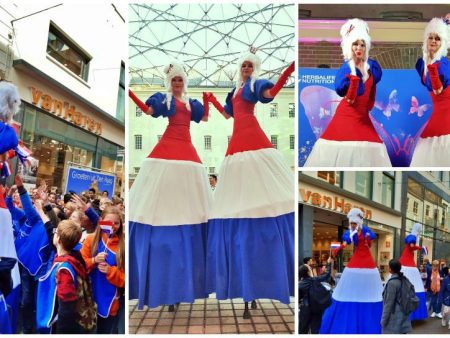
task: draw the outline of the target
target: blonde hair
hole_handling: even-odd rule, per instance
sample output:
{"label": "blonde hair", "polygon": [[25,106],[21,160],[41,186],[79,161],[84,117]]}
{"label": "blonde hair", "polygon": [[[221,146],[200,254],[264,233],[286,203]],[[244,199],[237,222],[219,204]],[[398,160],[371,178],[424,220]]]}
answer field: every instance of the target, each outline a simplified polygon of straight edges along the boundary
{"label": "blonde hair", "polygon": [[81,227],[74,222],[69,220],[64,220],[59,223],[56,232],[59,237],[59,241],[65,250],[70,251],[78,244],[81,238],[82,234]]}

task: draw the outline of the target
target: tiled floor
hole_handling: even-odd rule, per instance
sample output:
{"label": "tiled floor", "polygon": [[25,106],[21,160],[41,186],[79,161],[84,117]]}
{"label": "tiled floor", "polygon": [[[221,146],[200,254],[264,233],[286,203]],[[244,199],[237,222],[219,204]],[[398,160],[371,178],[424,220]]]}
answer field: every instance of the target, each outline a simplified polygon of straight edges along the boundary
{"label": "tiled floor", "polygon": [[151,310],[146,307],[142,310],[137,310],[137,300],[130,300],[129,333],[150,334],[160,334],[175,333],[180,334],[193,333],[197,334],[228,333],[241,333],[245,334],[260,333],[280,333],[285,334],[294,333],[294,299],[291,297],[291,303],[287,305],[274,301],[263,299],[257,301],[257,309],[251,311],[251,319],[243,319],[244,302],[240,299],[228,300],[220,302],[213,298],[198,300],[193,304],[182,304],[173,312],[168,312],[165,305]]}

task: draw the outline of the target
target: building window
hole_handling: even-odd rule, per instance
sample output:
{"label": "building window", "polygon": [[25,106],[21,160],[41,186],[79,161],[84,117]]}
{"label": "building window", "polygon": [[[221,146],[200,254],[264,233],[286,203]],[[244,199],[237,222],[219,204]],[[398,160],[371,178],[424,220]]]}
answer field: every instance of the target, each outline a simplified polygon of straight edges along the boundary
{"label": "building window", "polygon": [[278,136],[276,135],[271,135],[271,142],[275,149],[278,149]]}
{"label": "building window", "polygon": [[295,104],[293,103],[289,103],[288,106],[288,112],[289,118],[295,118]]}
{"label": "building window", "polygon": [[157,140],[159,143],[160,139],[161,141],[162,135],[157,135]]}
{"label": "building window", "polygon": [[413,214],[418,215],[418,211],[419,205],[417,201],[414,201],[413,204]]}
{"label": "building window", "polygon": [[356,190],[355,192],[360,195],[370,199],[372,196],[372,173],[367,171],[361,172],[357,171],[359,172],[355,172],[355,186]]}
{"label": "building window", "polygon": [[295,137],[294,135],[290,135],[290,150],[294,150],[295,148]]}
{"label": "building window", "polygon": [[215,174],[215,167],[209,167],[209,174]]}
{"label": "building window", "polygon": [[137,150],[141,150],[142,148],[142,135],[135,135],[135,149]]}
{"label": "building window", "polygon": [[134,174],[138,174],[140,170],[140,167],[134,167]]}
{"label": "building window", "polygon": [[331,171],[318,171],[317,173],[317,177],[328,182],[329,183],[333,185],[339,185],[339,172]]}
{"label": "building window", "polygon": [[278,116],[278,103],[271,103],[270,106],[270,117],[275,118],[279,117]]}
{"label": "building window", "polygon": [[232,136],[227,136],[228,144],[230,143],[231,137]]}
{"label": "building window", "polygon": [[125,116],[125,66],[124,62],[121,63],[120,74],[118,92],[118,97],[116,111],[116,118],[121,121],[124,122]]}
{"label": "building window", "polygon": [[212,148],[212,143],[211,141],[212,137],[208,135],[205,135],[204,138],[204,144],[205,150],[211,150]]}
{"label": "building window", "polygon": [[139,107],[136,107],[136,117],[141,117],[143,112],[142,111]]}
{"label": "building window", "polygon": [[381,203],[389,207],[394,207],[394,174],[390,172],[383,172],[382,181],[382,190]]}
{"label": "building window", "polygon": [[426,205],[425,208],[425,215],[426,217],[430,217],[430,205]]}
{"label": "building window", "polygon": [[79,47],[64,33],[52,23],[50,23],[47,45],[47,54],[57,61],[74,74],[86,81],[88,80],[89,64],[91,57]]}

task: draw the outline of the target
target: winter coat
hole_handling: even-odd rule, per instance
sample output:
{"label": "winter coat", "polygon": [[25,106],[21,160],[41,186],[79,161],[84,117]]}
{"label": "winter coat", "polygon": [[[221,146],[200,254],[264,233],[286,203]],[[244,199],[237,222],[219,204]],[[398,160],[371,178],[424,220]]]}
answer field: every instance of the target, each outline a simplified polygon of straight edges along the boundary
{"label": "winter coat", "polygon": [[395,279],[387,281],[383,294],[383,312],[381,321],[382,331],[383,334],[402,334],[411,332],[412,330],[409,314],[405,314],[402,309],[400,304],[401,290],[401,281],[398,274],[393,274],[390,278],[398,277]]}

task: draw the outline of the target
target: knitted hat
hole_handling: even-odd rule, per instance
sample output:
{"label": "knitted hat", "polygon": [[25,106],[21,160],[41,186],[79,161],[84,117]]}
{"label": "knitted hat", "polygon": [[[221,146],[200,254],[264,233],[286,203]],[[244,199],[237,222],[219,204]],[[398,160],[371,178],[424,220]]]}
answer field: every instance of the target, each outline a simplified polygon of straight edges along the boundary
{"label": "knitted hat", "polygon": [[369,77],[367,72],[369,68],[368,62],[369,53],[371,46],[371,39],[369,33],[369,28],[366,22],[360,19],[349,19],[342,27],[340,31],[341,39],[341,44],[342,52],[345,61],[348,61],[351,69],[352,75],[356,75],[356,70],[355,65],[353,59],[353,55],[352,46],[355,41],[359,40],[363,40],[365,43],[365,54],[363,58],[364,64],[364,72],[363,77],[364,81]]}
{"label": "knitted hat", "polygon": [[[447,50],[450,46],[449,44],[450,28],[443,19],[439,18],[433,18],[428,24],[425,29],[424,33],[424,37],[422,49],[423,53],[423,59],[426,64],[431,64],[443,57],[447,55]],[[429,35],[433,33],[437,34],[441,40],[441,46],[435,54],[433,59],[428,62],[428,49],[427,44]],[[425,71],[426,73],[426,66]]]}
{"label": "knitted hat", "polygon": [[184,87],[183,90],[183,99],[186,103],[186,107],[190,110],[189,100],[187,96],[187,92],[188,82],[187,75],[184,69],[184,65],[177,60],[174,60],[166,66],[163,71],[166,75],[164,82],[167,92],[167,100],[166,105],[167,103],[168,110],[170,110],[171,100],[172,102],[172,82],[171,84],[173,78],[178,76],[182,78]]}
{"label": "knitted hat", "polygon": [[[254,92],[254,82],[258,79],[261,68],[261,59],[256,54],[256,48],[250,47],[249,51],[243,53],[240,57],[237,62],[237,73],[236,88],[238,89],[241,85],[243,81],[241,73],[241,69],[243,62],[247,61],[251,62],[253,66],[253,72],[251,76],[251,80],[250,87],[251,91]],[[237,93],[237,89],[234,94],[235,96]]]}
{"label": "knitted hat", "polygon": [[12,119],[13,115],[15,115],[18,111],[21,103],[20,96],[16,87],[16,86],[10,83],[2,81],[0,84],[0,120],[8,124]]}

